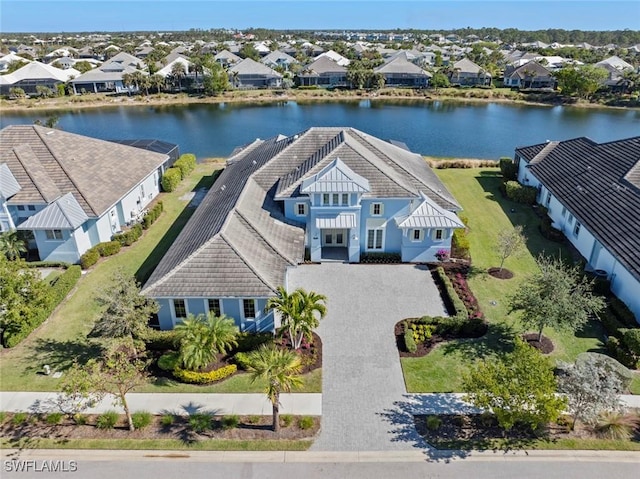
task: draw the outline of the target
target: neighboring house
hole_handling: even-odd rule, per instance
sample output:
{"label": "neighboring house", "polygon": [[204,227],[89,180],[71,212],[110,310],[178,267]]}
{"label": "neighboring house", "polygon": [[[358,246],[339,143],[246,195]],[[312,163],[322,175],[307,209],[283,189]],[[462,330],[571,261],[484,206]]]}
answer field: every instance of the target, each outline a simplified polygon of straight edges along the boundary
{"label": "neighboring house", "polygon": [[280,67],[288,70],[292,64],[299,63],[295,58],[288,54],[280,51],[275,51],[271,52],[264,57],[260,61],[264,64],[272,68]]}
{"label": "neighboring house", "polygon": [[615,89],[628,87],[629,80],[625,80],[625,72],[634,72],[634,67],[630,64],[616,56],[612,56],[594,65],[607,71],[608,76],[604,83],[606,86]]}
{"label": "neighboring house", "polygon": [[578,138],[565,141],[551,142],[515,149],[515,160],[518,165],[518,179],[520,183],[538,188],[538,203],[546,207],[555,227],[562,231],[587,262],[586,268],[608,278],[611,284],[611,291],[629,307],[640,321],[640,136],[622,140],[599,144],[587,138]]}
{"label": "neighboring house", "polygon": [[249,58],[246,58],[228,69],[229,79],[232,84],[235,88],[277,88],[281,86],[282,82],[282,75],[274,70],[263,64],[255,61]]}
{"label": "neighboring house", "polygon": [[144,71],[144,64],[142,60],[125,52],[120,52],[113,57],[96,68],[76,77],[68,82],[72,85],[75,95],[83,92],[90,93],[101,93],[105,92],[126,93],[130,93],[136,91],[134,86],[126,87],[123,82],[123,75],[127,73],[131,74],[137,71]]}
{"label": "neighboring house", "polygon": [[33,61],[19,56],[14,53],[10,53],[0,57],[0,73],[4,73],[4,72],[8,71],[12,63],[16,62],[21,63],[29,63]]}
{"label": "neighboring house", "polygon": [[175,66],[175,65],[179,64],[183,65],[185,76],[189,74],[192,69],[192,65],[189,60],[189,59],[179,54],[175,59],[168,63],[164,67],[157,71],[157,75],[158,74],[165,78],[172,75],[172,72]]}
{"label": "neighboring house", "polygon": [[396,253],[406,262],[433,262],[439,250],[450,250],[453,229],[465,227],[454,212],[461,208],[421,156],[406,149],[351,128],[312,128],[299,134],[255,141],[237,150],[227,161],[227,166],[143,287],[142,293],[157,299],[161,306],[158,316],[161,329],[170,329],[189,314],[221,313],[233,317],[242,331],[273,331],[278,325],[271,312],[265,311],[267,299],[275,295],[278,287],[287,285],[287,271],[304,261],[305,256],[315,262],[335,260],[357,264],[365,253]]}
{"label": "neighboring house", "polygon": [[521,89],[554,89],[556,85],[556,81],[551,72],[542,65],[535,61],[530,61],[518,67],[507,66],[504,75],[504,86],[513,87]]}
{"label": "neighboring house", "polygon": [[432,75],[409,60],[406,53],[403,52],[393,57],[382,65],[374,69],[374,73],[379,73],[383,75],[385,79],[385,86],[394,87],[405,87],[420,88],[428,86],[429,80]]}
{"label": "neighboring house", "polygon": [[452,64],[452,70],[449,78],[451,85],[470,86],[483,86],[491,84],[491,74],[467,58],[464,58]]}
{"label": "neighboring house", "polygon": [[344,87],[348,86],[346,75],[347,73],[347,68],[338,64],[327,56],[323,56],[306,66],[296,75],[297,83],[302,86]]}
{"label": "neighboring house", "polygon": [[328,50],[330,51],[324,52],[317,56],[314,60],[318,60],[319,58],[326,57],[332,60],[336,63],[341,66],[346,67],[350,64],[350,60],[343,56],[332,50]]}
{"label": "neighboring house", "polygon": [[0,76],[0,93],[4,94],[8,94],[12,88],[21,88],[28,94],[38,94],[37,87],[47,87],[55,93],[58,84],[63,84],[75,76],[80,75],[80,72],[72,68],[63,70],[37,61],[33,61],[10,74]]}
{"label": "neighboring house", "polygon": [[214,60],[221,64],[225,68],[232,66],[242,61],[242,58],[235,54],[227,50],[222,50],[214,56]]}
{"label": "neighboring house", "polygon": [[133,220],[138,218],[147,205],[156,197],[160,190],[160,178],[169,160],[168,155],[34,125],[13,125],[0,130],[0,223],[2,231],[17,230],[33,232],[30,248],[36,248],[41,260],[61,261],[77,263],[86,250],[101,242],[110,241],[112,236]]}

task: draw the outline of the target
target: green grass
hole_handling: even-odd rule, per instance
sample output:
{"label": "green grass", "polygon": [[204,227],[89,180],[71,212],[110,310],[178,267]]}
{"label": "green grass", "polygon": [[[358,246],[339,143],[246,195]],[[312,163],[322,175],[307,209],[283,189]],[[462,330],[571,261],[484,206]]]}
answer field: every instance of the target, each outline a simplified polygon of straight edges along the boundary
{"label": "green grass", "polygon": [[[215,439],[187,442],[176,439],[54,439],[50,438],[32,439],[23,439],[15,441],[0,437],[0,447],[4,449],[10,448],[33,449],[95,449],[150,450],[178,450],[191,451],[195,450],[214,451],[304,451],[310,447],[313,441],[309,440],[251,440]],[[173,457],[181,457],[178,453]]]}
{"label": "green grass", "polygon": [[[254,383],[251,382],[249,374],[245,373],[239,373],[219,383],[203,386],[186,384],[164,379],[158,380],[153,384],[148,384],[140,388],[136,389],[136,392],[158,393],[263,393],[267,384],[263,380],[259,380]],[[320,393],[322,390],[322,376],[321,369],[318,369],[302,376],[303,383],[302,387],[292,391],[298,393]]]}
{"label": "green grass", "polygon": [[198,165],[192,174],[182,182],[176,191],[169,194],[163,193],[159,196],[164,205],[164,212],[139,241],[132,246],[124,249],[117,255],[102,260],[80,279],[75,291],[48,320],[24,342],[12,349],[3,351],[3,359],[0,365],[0,389],[5,390],[43,391],[56,390],[59,380],[38,373],[44,364],[49,364],[53,370],[65,370],[76,357],[80,362],[95,354],[97,346],[86,338],[99,314],[99,309],[94,300],[95,295],[105,284],[117,269],[123,268],[126,273],[135,274],[142,282],[149,275],[153,265],[175,238],[193,212],[193,208],[186,208],[188,202],[178,198],[197,187],[210,186],[213,180],[212,172],[223,165],[219,162],[207,162]]}
{"label": "green grass", "polygon": [[527,450],[606,450],[629,451],[640,451],[640,443],[631,441],[596,439],[581,439],[577,438],[557,439],[552,440],[544,439],[520,440],[496,439],[462,441],[464,440],[439,441],[431,441],[430,444],[440,450],[500,450],[504,451]]}
{"label": "green grass", "polygon": [[631,394],[636,394],[640,395],[640,372],[636,371],[630,387],[629,387]]}
{"label": "green grass", "polygon": [[[499,188],[501,179],[498,168],[478,169],[443,169],[435,171],[461,205],[469,220],[469,236],[473,266],[469,280],[469,284],[490,324],[488,334],[482,338],[451,341],[440,345],[423,358],[401,358],[406,385],[409,392],[461,392],[461,375],[476,358],[491,357],[495,352],[509,347],[514,334],[525,332],[516,315],[508,315],[507,296],[527,275],[536,271],[535,257],[541,253],[557,255],[567,258],[571,255],[562,245],[548,241],[538,231],[539,219],[530,207],[512,202],[502,197]],[[599,323],[591,322],[580,332],[575,333],[545,329],[543,333],[554,341],[555,349],[550,356],[554,360],[573,361],[579,353],[586,351],[603,351],[603,331]],[[507,259],[504,267],[514,272],[514,278],[507,280],[496,279],[486,273],[487,268],[499,266],[500,260],[495,247],[499,232],[522,224],[527,240],[526,249],[516,256]]]}

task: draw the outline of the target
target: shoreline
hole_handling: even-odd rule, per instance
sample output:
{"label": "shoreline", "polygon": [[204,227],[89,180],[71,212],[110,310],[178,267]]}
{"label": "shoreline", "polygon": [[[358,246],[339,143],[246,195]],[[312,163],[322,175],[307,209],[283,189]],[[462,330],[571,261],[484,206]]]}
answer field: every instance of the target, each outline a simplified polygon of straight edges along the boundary
{"label": "shoreline", "polygon": [[58,98],[6,100],[0,101],[1,112],[24,113],[35,111],[58,111],[128,106],[179,106],[197,104],[219,104],[223,103],[238,104],[273,103],[293,101],[297,103],[350,102],[367,100],[384,103],[385,102],[429,103],[440,102],[465,103],[498,103],[552,108],[556,106],[594,109],[640,110],[640,107],[612,106],[582,102],[573,104],[554,102],[533,101],[518,97],[510,98],[492,90],[456,90],[466,95],[456,95],[438,94],[432,91],[418,93],[411,90],[392,90],[372,93],[359,91],[333,92],[322,90],[292,91],[286,94],[279,94],[266,90],[261,90],[226,92],[219,96],[210,97],[190,95],[185,93],[171,94],[166,93],[130,96],[108,96],[104,94],[77,96],[67,96]]}

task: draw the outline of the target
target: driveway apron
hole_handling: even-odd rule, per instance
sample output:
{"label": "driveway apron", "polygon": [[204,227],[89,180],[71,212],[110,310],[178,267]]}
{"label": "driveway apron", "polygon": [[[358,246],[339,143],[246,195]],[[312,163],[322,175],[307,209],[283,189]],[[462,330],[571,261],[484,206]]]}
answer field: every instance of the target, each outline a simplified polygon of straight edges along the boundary
{"label": "driveway apron", "polygon": [[289,270],[288,289],[302,288],[326,295],[328,312],[317,331],[323,342],[323,367],[322,426],[320,436],[312,446],[312,450],[343,451],[366,450],[370,451],[403,450],[424,445],[415,432],[409,415],[398,406],[407,396],[394,335],[394,325],[401,319],[426,315],[444,315],[445,308],[439,293],[427,268],[415,265],[368,265],[333,263],[303,265]]}

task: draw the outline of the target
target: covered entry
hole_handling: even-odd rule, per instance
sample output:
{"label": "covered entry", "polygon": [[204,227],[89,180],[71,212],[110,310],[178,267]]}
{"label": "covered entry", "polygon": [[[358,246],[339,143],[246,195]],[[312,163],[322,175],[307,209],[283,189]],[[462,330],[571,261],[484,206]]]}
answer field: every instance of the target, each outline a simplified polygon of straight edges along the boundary
{"label": "covered entry", "polygon": [[349,231],[350,228],[355,228],[356,224],[356,218],[354,213],[347,213],[343,212],[336,215],[316,217],[316,227],[320,230],[321,240],[321,260],[331,260],[348,261]]}

